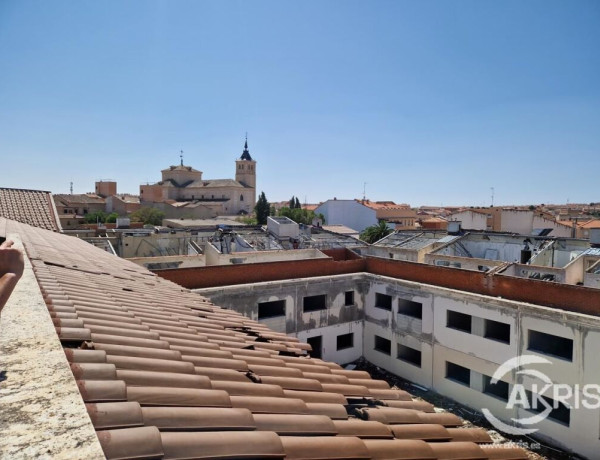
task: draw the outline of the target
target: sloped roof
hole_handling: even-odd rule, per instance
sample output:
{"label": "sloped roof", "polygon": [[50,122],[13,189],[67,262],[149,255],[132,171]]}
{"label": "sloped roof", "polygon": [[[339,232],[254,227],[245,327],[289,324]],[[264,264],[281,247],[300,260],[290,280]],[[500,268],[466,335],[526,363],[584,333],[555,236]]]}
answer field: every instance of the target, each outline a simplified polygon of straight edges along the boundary
{"label": "sloped roof", "polygon": [[212,180],[197,180],[185,185],[187,187],[228,187],[228,186],[245,188],[245,186],[239,182],[233,179],[216,179]]}
{"label": "sloped roof", "polygon": [[345,370],[338,365],[307,356],[309,346],[230,310],[222,309],[203,297],[155,275],[141,267],[100,250],[82,240],[11,222],[8,230],[20,234],[60,340],[107,458],[196,458],[359,459],[382,458],[423,459],[528,459],[523,449],[484,445],[492,440],[484,430],[461,428],[462,420],[451,413],[436,413],[430,404],[413,400],[407,392],[390,388],[386,381],[374,380],[364,371]]}
{"label": "sloped roof", "polygon": [[37,227],[57,232],[61,231],[59,220],[54,204],[51,193],[46,191],[6,188],[0,188],[0,216]]}
{"label": "sloped roof", "polygon": [[95,194],[55,194],[54,199],[60,201],[66,205],[81,204],[101,204],[105,203],[105,199]]}
{"label": "sloped roof", "polygon": [[583,228],[600,228],[600,219],[593,219],[595,220],[590,220],[584,223],[578,224],[578,227]]}
{"label": "sloped roof", "polygon": [[136,204],[140,203],[140,198],[138,195],[126,194],[118,194],[113,196],[113,197],[122,201],[126,203],[136,203]]}
{"label": "sloped roof", "polygon": [[176,171],[201,172],[201,171],[195,169],[190,166],[182,165],[171,165],[170,167],[165,169],[161,170],[161,172]]}

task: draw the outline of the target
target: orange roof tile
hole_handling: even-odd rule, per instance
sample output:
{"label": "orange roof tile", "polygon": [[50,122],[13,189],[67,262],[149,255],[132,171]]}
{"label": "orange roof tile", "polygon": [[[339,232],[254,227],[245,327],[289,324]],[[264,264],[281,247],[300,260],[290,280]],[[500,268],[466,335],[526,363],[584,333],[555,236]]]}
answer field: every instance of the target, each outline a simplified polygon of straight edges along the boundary
{"label": "orange roof tile", "polygon": [[5,188],[0,188],[0,216],[37,227],[57,232],[61,230],[58,215],[55,208],[51,193],[46,191]]}
{"label": "orange roof tile", "polygon": [[[386,382],[372,379],[368,372],[342,369],[339,365],[309,357],[309,346],[232,311],[220,308],[201,296],[157,276],[139,266],[109,254],[81,240],[16,223],[9,223],[10,229],[20,234],[69,363],[107,458],[197,458],[360,459],[381,458],[416,459],[465,458],[489,459],[492,453],[479,445],[490,440],[476,429],[462,432],[452,429],[463,422],[451,413],[433,413],[431,406],[414,401],[407,392],[390,388]],[[493,458],[527,459],[523,450],[494,448]]]}

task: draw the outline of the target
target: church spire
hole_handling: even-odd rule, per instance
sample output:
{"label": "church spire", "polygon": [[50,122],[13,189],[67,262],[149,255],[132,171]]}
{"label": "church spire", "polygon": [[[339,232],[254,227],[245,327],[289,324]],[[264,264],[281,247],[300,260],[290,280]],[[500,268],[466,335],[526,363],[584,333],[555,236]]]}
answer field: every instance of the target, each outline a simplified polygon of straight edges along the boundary
{"label": "church spire", "polygon": [[242,155],[240,159],[243,160],[245,160],[252,161],[252,157],[250,155],[248,147],[247,136],[247,132],[246,134],[246,138]]}

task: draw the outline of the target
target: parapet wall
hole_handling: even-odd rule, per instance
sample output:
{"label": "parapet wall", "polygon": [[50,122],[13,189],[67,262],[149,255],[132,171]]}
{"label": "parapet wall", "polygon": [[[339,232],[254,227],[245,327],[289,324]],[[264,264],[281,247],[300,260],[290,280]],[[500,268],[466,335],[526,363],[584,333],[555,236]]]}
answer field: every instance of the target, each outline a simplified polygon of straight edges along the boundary
{"label": "parapet wall", "polygon": [[344,250],[326,252],[331,258],[320,259],[276,262],[168,270],[157,270],[155,273],[186,288],[195,289],[291,279],[348,274],[363,272],[453,289],[478,294],[546,306],[589,315],[600,316],[600,290],[591,288],[508,276],[501,276],[461,269],[435,266],[411,262],[372,257],[351,259]]}

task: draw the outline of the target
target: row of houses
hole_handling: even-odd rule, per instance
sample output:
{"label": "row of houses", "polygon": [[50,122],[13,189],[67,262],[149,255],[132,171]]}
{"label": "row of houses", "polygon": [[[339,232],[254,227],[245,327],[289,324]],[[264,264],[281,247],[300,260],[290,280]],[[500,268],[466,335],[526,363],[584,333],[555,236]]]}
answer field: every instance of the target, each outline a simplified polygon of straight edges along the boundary
{"label": "row of houses", "polygon": [[360,232],[369,226],[377,224],[379,220],[385,220],[396,230],[411,230],[418,229],[435,230],[446,229],[448,222],[458,221],[464,229],[513,233],[527,235],[538,233],[543,231],[557,237],[588,238],[591,229],[600,227],[600,220],[589,216],[571,220],[557,220],[557,216],[548,211],[527,208],[505,207],[446,209],[413,209],[407,204],[397,205],[390,201],[350,200],[339,200],[335,198],[310,208],[323,215],[328,225],[344,225]]}

